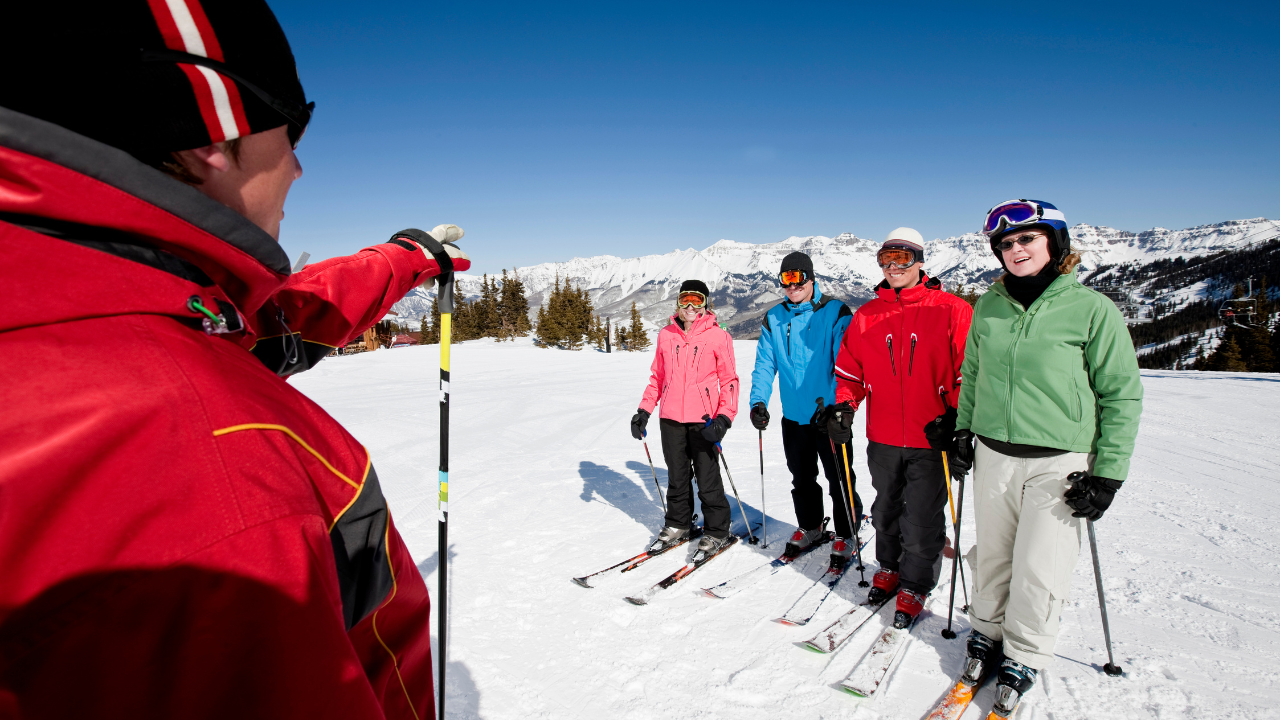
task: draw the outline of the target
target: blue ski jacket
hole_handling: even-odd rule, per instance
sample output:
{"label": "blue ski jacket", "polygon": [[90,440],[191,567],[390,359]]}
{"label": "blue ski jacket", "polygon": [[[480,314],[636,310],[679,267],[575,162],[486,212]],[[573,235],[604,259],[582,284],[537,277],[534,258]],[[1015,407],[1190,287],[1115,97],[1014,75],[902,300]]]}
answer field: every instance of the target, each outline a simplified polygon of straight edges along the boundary
{"label": "blue ski jacket", "polygon": [[756,358],[751,380],[750,406],[762,401],[767,405],[772,393],[774,375],[778,376],[784,417],[801,424],[809,424],[816,408],[816,399],[821,397],[828,406],[834,402],[836,383],[833,369],[843,336],[852,318],[852,310],[842,302],[822,295],[815,279],[813,300],[796,305],[785,300],[766,313],[757,346]]}

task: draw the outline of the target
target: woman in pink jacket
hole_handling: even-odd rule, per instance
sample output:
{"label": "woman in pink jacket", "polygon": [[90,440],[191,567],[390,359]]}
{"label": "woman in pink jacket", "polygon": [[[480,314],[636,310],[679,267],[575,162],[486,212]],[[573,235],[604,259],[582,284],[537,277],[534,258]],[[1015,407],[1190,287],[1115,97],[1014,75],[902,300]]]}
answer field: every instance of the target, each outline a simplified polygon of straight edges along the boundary
{"label": "woman in pink jacket", "polygon": [[650,380],[630,427],[636,439],[644,438],[646,423],[661,400],[660,425],[662,447],[668,470],[667,511],[664,528],[649,549],[656,551],[687,537],[693,527],[692,476],[696,476],[706,531],[697,550],[710,556],[728,543],[731,510],[723,488],[715,446],[726,434],[737,412],[739,383],[730,335],[718,325],[710,308],[708,287],[699,280],[688,280],[681,285],[676,313],[669,324],[660,331]]}

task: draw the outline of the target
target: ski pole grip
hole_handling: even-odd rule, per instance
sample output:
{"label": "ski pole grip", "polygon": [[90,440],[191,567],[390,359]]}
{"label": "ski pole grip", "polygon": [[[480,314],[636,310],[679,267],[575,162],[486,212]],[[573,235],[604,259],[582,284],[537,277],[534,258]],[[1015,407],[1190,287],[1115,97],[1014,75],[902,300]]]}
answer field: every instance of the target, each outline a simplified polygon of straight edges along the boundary
{"label": "ski pole grip", "polygon": [[391,240],[403,239],[411,241],[426,250],[436,261],[440,270],[439,279],[440,291],[437,295],[441,313],[453,313],[453,294],[452,289],[454,265],[443,244],[428,233],[416,228],[409,228],[393,234]]}

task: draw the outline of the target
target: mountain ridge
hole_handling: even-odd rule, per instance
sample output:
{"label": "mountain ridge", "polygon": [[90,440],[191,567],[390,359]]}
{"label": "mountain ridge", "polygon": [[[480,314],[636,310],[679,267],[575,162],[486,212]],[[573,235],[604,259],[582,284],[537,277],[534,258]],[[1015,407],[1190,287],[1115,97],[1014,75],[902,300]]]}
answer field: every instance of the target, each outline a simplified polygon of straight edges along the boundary
{"label": "mountain ridge", "polygon": [[[707,283],[722,323],[737,337],[753,337],[764,312],[783,298],[774,276],[783,256],[795,250],[806,252],[813,258],[815,274],[823,292],[856,306],[871,298],[882,276],[874,256],[881,243],[847,232],[832,236],[792,236],[778,242],[758,244],[722,239],[701,250],[690,248],[630,258],[602,255],[527,266],[514,270],[524,283],[532,315],[545,300],[557,279],[586,288],[601,317],[625,318],[634,300],[648,324],[662,324],[672,309],[671,304],[682,280],[696,278]],[[1159,227],[1137,232],[1079,223],[1070,229],[1073,248],[1082,255],[1081,272],[1083,278],[1103,266],[1151,262],[1160,258],[1191,257],[1242,247],[1280,233],[1280,222],[1259,218],[1226,221],[1177,230]],[[925,272],[942,280],[948,291],[966,286],[982,292],[1002,271],[984,236],[975,232],[925,242]],[[435,288],[418,288],[392,307],[400,316],[414,320],[429,312]],[[469,299],[479,293],[480,277],[460,273],[459,288]]]}

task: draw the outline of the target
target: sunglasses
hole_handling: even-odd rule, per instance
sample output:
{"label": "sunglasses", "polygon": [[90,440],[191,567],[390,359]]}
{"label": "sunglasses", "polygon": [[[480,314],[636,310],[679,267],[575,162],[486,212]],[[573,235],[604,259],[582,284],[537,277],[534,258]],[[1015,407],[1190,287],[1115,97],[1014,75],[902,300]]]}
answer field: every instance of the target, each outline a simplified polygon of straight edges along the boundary
{"label": "sunglasses", "polygon": [[1047,237],[1043,234],[1039,233],[1029,233],[1018,237],[1014,240],[1005,239],[995,245],[996,249],[1004,253],[1014,247],[1015,243],[1024,247],[1038,240]]}
{"label": "sunglasses", "polygon": [[699,292],[694,292],[690,291],[679,295],[677,304],[679,308],[703,308],[706,304],[706,297]]}
{"label": "sunglasses", "polygon": [[883,270],[891,267],[899,269],[907,269],[916,263],[915,254],[909,250],[893,248],[879,250],[877,254],[877,263]]}
{"label": "sunglasses", "polygon": [[783,288],[801,287],[808,279],[807,273],[802,270],[789,270],[780,272],[780,283]]}
{"label": "sunglasses", "polygon": [[223,63],[206,57],[178,51],[164,50],[148,50],[142,52],[141,59],[145,62],[159,62],[189,64],[206,67],[232,80],[252,93],[270,107],[279,113],[288,121],[287,132],[291,147],[295,149],[305,133],[316,105],[313,101],[305,105],[282,99],[268,92],[229,68]]}

